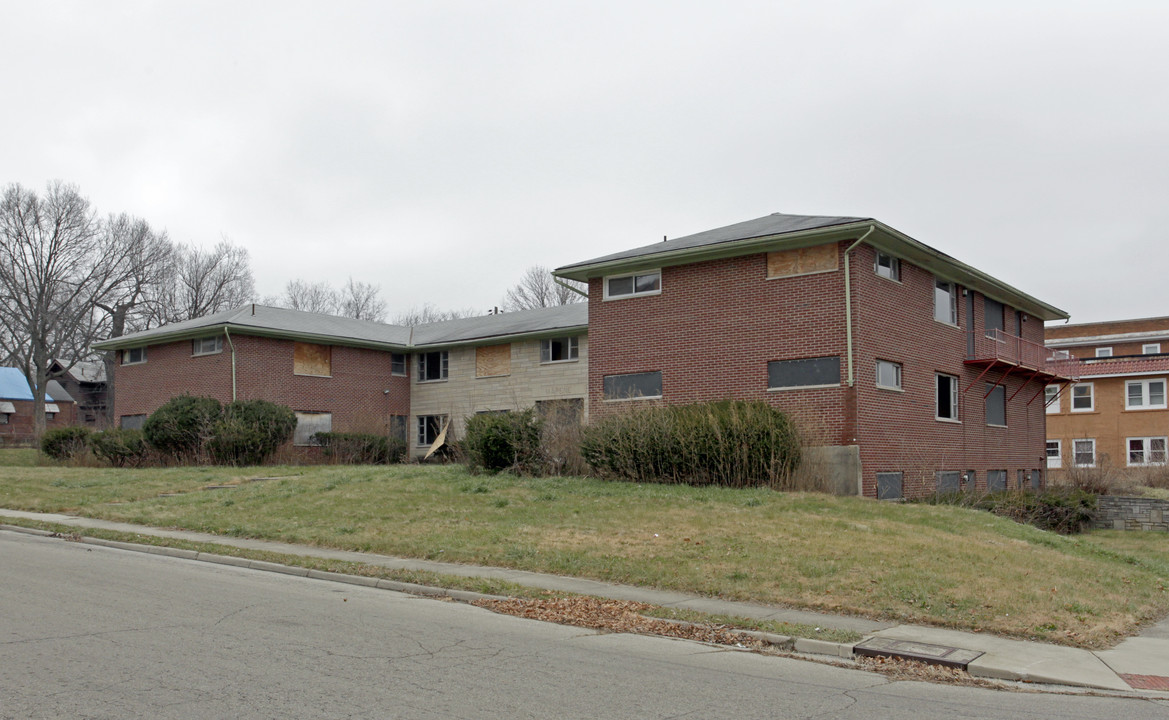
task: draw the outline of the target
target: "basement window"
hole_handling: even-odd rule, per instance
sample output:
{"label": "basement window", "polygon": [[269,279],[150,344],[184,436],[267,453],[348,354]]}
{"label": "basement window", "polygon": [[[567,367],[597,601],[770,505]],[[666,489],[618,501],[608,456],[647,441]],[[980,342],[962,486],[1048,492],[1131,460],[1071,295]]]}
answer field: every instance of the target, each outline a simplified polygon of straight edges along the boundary
{"label": "basement window", "polygon": [[903,473],[899,471],[897,472],[876,472],[877,488],[877,500],[894,500],[903,498]]}
{"label": "basement window", "polygon": [[142,428],[148,416],[145,414],[134,414],[130,415],[124,415],[119,418],[119,427],[122,429],[133,429],[138,430]]}
{"label": "basement window", "polygon": [[988,492],[1001,492],[1007,489],[1007,470],[987,470],[987,488]]}
{"label": "basement window", "polygon": [[297,426],[294,432],[293,441],[294,446],[318,446],[322,444],[314,437],[318,433],[332,432],[332,414],[327,412],[296,412]]}

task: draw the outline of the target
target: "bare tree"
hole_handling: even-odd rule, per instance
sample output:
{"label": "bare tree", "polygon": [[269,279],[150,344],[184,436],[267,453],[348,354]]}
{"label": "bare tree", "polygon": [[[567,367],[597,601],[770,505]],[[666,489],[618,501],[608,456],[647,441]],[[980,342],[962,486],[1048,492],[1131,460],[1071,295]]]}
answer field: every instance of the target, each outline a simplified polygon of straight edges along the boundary
{"label": "bare tree", "polygon": [[[533,265],[526,270],[518,283],[506,293],[503,303],[504,310],[509,312],[530,309],[558,306],[584,301],[583,288],[578,292],[556,282],[550,271],[542,265]],[[569,281],[572,286],[581,287],[579,283]]]}
{"label": "bare tree", "polygon": [[53,358],[75,358],[84,354],[99,328],[97,303],[106,302],[115,289],[124,283],[128,265],[127,248],[115,242],[112,234],[106,232],[87,199],[81,196],[76,187],[53,181],[42,196],[15,183],[6,187],[0,202],[0,323],[11,346],[7,352],[29,379],[34,395],[34,433],[39,437],[45,429],[45,393]]}
{"label": "bare tree", "polygon": [[479,314],[474,309],[450,310],[441,310],[429,302],[420,306],[414,306],[407,310],[399,312],[391,318],[390,324],[405,326],[411,326],[464,318],[473,317]]}
{"label": "bare tree", "polygon": [[380,286],[362,282],[355,282],[351,276],[347,283],[340,291],[339,308],[339,314],[356,319],[377,322],[384,322],[387,310],[385,301],[380,297]]}
{"label": "bare tree", "polygon": [[332,314],[337,314],[339,303],[338,293],[326,282],[312,283],[299,278],[286,283],[284,296],[278,301],[281,306],[296,310],[315,313]]}
{"label": "bare tree", "polygon": [[174,275],[159,304],[163,321],[168,323],[197,318],[246,304],[254,299],[254,278],[251,270],[248,251],[224,238],[209,251],[193,245],[178,245],[175,249]]}

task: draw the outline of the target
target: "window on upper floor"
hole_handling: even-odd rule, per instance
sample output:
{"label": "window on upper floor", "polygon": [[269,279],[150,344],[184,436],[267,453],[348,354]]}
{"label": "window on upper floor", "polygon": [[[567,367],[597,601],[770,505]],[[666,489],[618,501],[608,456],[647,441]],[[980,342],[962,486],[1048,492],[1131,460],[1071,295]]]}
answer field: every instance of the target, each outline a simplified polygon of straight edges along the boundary
{"label": "window on upper floor", "polygon": [[1167,438],[1163,437],[1139,437],[1127,439],[1127,457],[1129,466],[1157,466],[1166,464]]}
{"label": "window on upper floor", "polygon": [[436,352],[418,353],[417,358],[418,382],[425,382],[445,380],[448,378],[448,351],[437,351]]}
{"label": "window on upper floor", "polygon": [[1071,412],[1089,412],[1094,411],[1094,383],[1080,383],[1072,387],[1072,393]]}
{"label": "window on upper floor", "polygon": [[934,319],[940,322],[956,326],[958,325],[957,287],[954,283],[935,278],[935,298]]}
{"label": "window on upper floor", "polygon": [[1126,381],[1126,410],[1166,409],[1166,379],[1149,379],[1147,380]]}
{"label": "window on upper floor", "polygon": [[1106,357],[1113,357],[1113,347],[1096,347],[1095,350],[1095,357],[1099,358]]}
{"label": "window on upper floor", "polygon": [[511,345],[509,343],[489,346],[481,346],[476,348],[476,377],[494,377],[510,375]]}
{"label": "window on upper floor", "polygon": [[638,273],[608,277],[604,278],[604,299],[610,299],[661,294],[661,270],[650,270]]}
{"label": "window on upper floor", "polygon": [[1060,386],[1056,385],[1049,385],[1045,387],[1045,408],[1046,414],[1059,414],[1061,403],[1060,400]]}
{"label": "window on upper floor", "polygon": [[1151,343],[1147,344],[1142,344],[1142,354],[1157,354],[1161,353],[1161,347],[1160,343]]}
{"label": "window on upper floor", "polygon": [[1078,439],[1073,441],[1073,465],[1080,467],[1091,467],[1095,466],[1096,454],[1096,443],[1095,439]]}
{"label": "window on upper floor", "polygon": [[195,356],[207,355],[221,353],[223,348],[223,336],[218,335],[199,338],[192,340],[192,354]]}
{"label": "window on upper floor", "polygon": [[662,397],[662,373],[658,371],[640,373],[609,375],[603,376],[603,393],[605,400],[623,400],[654,399]]}
{"label": "window on upper floor", "polygon": [[958,377],[939,373],[936,376],[936,420],[958,421],[959,417],[958,410]]}
{"label": "window on upper floor", "polygon": [[1001,385],[993,385],[987,382],[987,393],[985,399],[986,425],[1001,426],[1007,426],[1006,415],[1005,388]]}
{"label": "window on upper floor", "polygon": [[839,265],[838,246],[834,243],[810,247],[767,253],[767,278],[771,279],[835,271]]}
{"label": "window on upper floor", "polygon": [[391,376],[407,376],[407,355],[400,353],[391,353]]}
{"label": "window on upper floor", "polygon": [[877,250],[875,262],[875,271],[878,276],[896,281],[900,281],[900,262],[898,258],[883,252]]}
{"label": "window on upper floor", "polygon": [[1059,469],[1062,463],[1061,444],[1061,440],[1046,440],[1046,461],[1048,469]]}
{"label": "window on upper floor", "polygon": [[145,363],[147,359],[146,346],[141,347],[129,348],[122,350],[122,365],[129,365]]}
{"label": "window on upper floor", "polygon": [[305,376],[331,377],[331,346],[299,342],[294,342],[294,374]]}
{"label": "window on upper floor", "polygon": [[877,387],[887,389],[902,390],[902,365],[894,362],[882,360],[876,360],[876,383]]}
{"label": "window on upper floor", "polygon": [[840,385],[840,356],[823,357],[776,361],[769,361],[768,366],[768,388],[773,390],[802,388],[833,387]]}
{"label": "window on upper floor", "polygon": [[1001,336],[1005,331],[1004,324],[1004,307],[1002,303],[984,296],[984,333],[986,337],[997,338]]}
{"label": "window on upper floor", "polygon": [[574,361],[578,359],[579,352],[577,336],[545,339],[541,343],[541,363],[548,363]]}

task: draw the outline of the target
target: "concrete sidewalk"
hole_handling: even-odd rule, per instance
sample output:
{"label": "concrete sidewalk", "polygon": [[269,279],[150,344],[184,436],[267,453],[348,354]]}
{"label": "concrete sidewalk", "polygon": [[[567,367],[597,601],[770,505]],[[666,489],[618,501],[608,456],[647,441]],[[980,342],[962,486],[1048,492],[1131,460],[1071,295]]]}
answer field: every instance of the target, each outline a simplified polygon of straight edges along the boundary
{"label": "concrete sidewalk", "polygon": [[[797,638],[789,644],[796,652],[850,658],[868,646],[890,648],[917,657],[958,658],[972,676],[978,677],[1114,691],[1169,698],[1169,618],[1107,651],[1093,652],[1081,649],[915,625],[898,625],[865,619],[715,599],[680,593],[509,569],[402,558],[184,531],[170,530],[63,515],[0,509],[0,523],[5,517],[53,523],[72,527],[101,529],[263,551],[352,562],[395,569],[420,570],[456,576],[492,578],[536,588],[690,609],[697,611],[858,631],[866,636],[860,643],[849,644]],[[408,591],[470,599],[478,594],[429,588],[370,578],[348,576],[232,557],[174,549],[86,539],[94,543],[182,557]],[[3,530],[26,531],[18,526],[0,525]]]}

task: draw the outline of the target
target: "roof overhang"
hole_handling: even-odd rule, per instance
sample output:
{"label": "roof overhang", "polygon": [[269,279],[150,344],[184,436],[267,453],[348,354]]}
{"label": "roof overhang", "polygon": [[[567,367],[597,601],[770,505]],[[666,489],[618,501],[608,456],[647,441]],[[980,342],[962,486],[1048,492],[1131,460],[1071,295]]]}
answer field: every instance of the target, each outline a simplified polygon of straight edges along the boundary
{"label": "roof overhang", "polygon": [[977,290],[985,295],[1044,321],[1068,319],[1068,313],[1033,297],[948,255],[926,245],[878,221],[864,220],[821,228],[750,238],[691,248],[687,248],[602,262],[565,266],[552,272],[557,277],[585,282],[591,278],[694,263],[758,253],[797,249],[835,242],[858,239],[871,230],[865,240],[867,244],[901,258],[942,278]]}
{"label": "roof overhang", "polygon": [[9,401],[0,401],[0,414],[15,414],[16,412],[15,407],[13,403]]}
{"label": "roof overhang", "polygon": [[185,329],[169,333],[164,331],[153,334],[147,337],[135,336],[113,338],[93,344],[91,347],[96,350],[114,350],[162,344],[224,334],[266,337],[321,344],[341,345],[355,347],[406,352],[410,349],[407,345],[341,336],[302,332],[230,323],[222,323],[213,325]]}
{"label": "roof overhang", "polygon": [[587,333],[588,329],[587,324],[561,327],[528,332],[441,341],[429,343],[421,343],[408,347],[409,351],[429,351],[459,347],[492,345],[515,341],[545,339]]}

